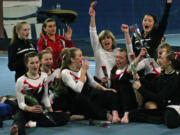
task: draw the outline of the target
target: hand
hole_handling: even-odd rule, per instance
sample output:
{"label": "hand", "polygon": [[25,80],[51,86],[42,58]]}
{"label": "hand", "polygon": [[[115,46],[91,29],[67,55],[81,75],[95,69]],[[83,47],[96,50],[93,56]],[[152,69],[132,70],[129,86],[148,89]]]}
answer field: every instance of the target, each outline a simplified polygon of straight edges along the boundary
{"label": "hand", "polygon": [[129,26],[125,24],[122,24],[121,27],[122,32],[127,33],[129,33]]}
{"label": "hand", "polygon": [[91,17],[95,17],[95,11],[92,6],[91,8],[90,6],[89,10],[89,14]]}
{"label": "hand", "polygon": [[33,107],[32,105],[30,111],[34,113],[41,113],[42,111],[42,106],[40,105],[34,105]]}
{"label": "hand", "polygon": [[93,8],[97,5],[97,1],[93,1],[92,3],[91,1],[90,7],[94,7]]}
{"label": "hand", "polygon": [[141,85],[140,81],[135,81],[133,84],[133,88],[138,90],[141,86]]}
{"label": "hand", "polygon": [[86,59],[82,64],[82,68],[81,66],[82,69],[87,71],[89,68],[89,63]]}
{"label": "hand", "polygon": [[107,77],[103,77],[101,80],[101,82],[106,83],[108,82],[108,78]]}
{"label": "hand", "polygon": [[172,3],[173,0],[167,0],[167,3]]}
{"label": "hand", "polygon": [[67,30],[64,35],[65,39],[70,40],[71,40],[72,34],[72,28],[69,26],[67,26]]}

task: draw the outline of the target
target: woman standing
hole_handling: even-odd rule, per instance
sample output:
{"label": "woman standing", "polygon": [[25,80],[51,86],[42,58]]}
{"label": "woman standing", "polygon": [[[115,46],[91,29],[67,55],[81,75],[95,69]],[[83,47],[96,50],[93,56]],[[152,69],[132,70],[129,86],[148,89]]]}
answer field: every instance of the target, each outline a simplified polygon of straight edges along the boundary
{"label": "woman standing", "polygon": [[71,38],[72,34],[72,29],[69,27],[67,27],[67,32],[65,32],[65,36],[60,36],[56,34],[56,21],[54,19],[50,18],[49,18],[45,20],[42,27],[42,33],[41,37],[38,41],[38,49],[40,52],[44,49],[46,48],[50,48],[53,54],[53,68],[56,69],[58,64],[59,58],[60,53],[62,49],[68,47],[68,48],[73,47],[74,47],[74,45]]}
{"label": "woman standing", "polygon": [[30,27],[28,23],[26,22],[20,22],[16,24],[13,29],[13,35],[11,40],[10,45],[8,49],[8,66],[11,71],[15,71],[16,72],[15,76],[15,80],[16,80],[21,76],[26,73],[26,68],[24,64],[24,58],[25,54],[29,52],[36,51],[35,45],[30,41],[29,40],[29,35]]}

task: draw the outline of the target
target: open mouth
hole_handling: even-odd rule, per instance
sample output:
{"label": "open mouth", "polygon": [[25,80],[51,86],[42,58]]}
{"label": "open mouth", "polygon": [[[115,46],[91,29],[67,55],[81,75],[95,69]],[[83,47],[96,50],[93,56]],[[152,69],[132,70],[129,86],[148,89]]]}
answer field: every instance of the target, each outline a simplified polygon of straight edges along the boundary
{"label": "open mouth", "polygon": [[149,27],[150,26],[145,26],[145,29],[148,29]]}
{"label": "open mouth", "polygon": [[39,68],[34,68],[34,71],[37,71],[38,69]]}
{"label": "open mouth", "polygon": [[105,44],[104,44],[106,47],[110,47],[110,43],[109,42],[105,42]]}
{"label": "open mouth", "polygon": [[116,63],[117,66],[121,66],[121,63]]}

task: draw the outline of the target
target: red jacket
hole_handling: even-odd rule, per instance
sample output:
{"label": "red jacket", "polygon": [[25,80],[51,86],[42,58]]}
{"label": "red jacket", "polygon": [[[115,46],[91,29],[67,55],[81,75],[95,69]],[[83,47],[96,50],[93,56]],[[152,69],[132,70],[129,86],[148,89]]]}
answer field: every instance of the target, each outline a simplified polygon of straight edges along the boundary
{"label": "red jacket", "polygon": [[47,44],[48,45],[44,45],[42,39],[40,39],[42,38],[38,39],[38,49],[40,53],[43,49],[49,48],[48,47],[52,48],[53,58],[53,68],[56,69],[58,64],[60,54],[62,49],[65,48],[69,48],[74,47],[74,45],[72,41],[73,40],[67,40],[62,36],[60,36],[56,34],[55,37],[56,37],[56,41],[52,41],[46,34],[44,37]]}

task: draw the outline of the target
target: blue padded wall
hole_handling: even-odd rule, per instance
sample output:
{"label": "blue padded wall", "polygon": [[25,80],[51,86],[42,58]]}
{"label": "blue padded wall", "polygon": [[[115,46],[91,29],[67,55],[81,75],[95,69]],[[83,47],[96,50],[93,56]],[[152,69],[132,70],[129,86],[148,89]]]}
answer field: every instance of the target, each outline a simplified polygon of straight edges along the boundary
{"label": "blue padded wall", "polygon": [[[145,13],[150,13],[155,14],[158,20],[161,18],[164,8],[166,0],[98,0],[98,3],[95,8],[96,10],[96,17],[97,29],[99,33],[102,29],[108,29],[112,31],[115,35],[116,37],[120,38],[124,37],[121,35],[123,35],[120,29],[121,24],[124,23],[129,25],[137,23],[141,30],[141,22],[143,17]],[[51,0],[43,0],[43,7],[50,8],[55,7],[56,3],[60,3],[62,9],[67,9],[76,11],[78,13],[78,17],[75,23],[71,24],[71,25],[73,29],[73,39],[89,39],[89,13],[88,15],[89,4],[94,0],[53,0],[53,4]],[[166,33],[180,33],[180,16],[180,10],[179,5],[180,7],[180,1],[178,0],[173,0],[172,8],[171,9],[169,19],[169,23],[167,28]]]}

